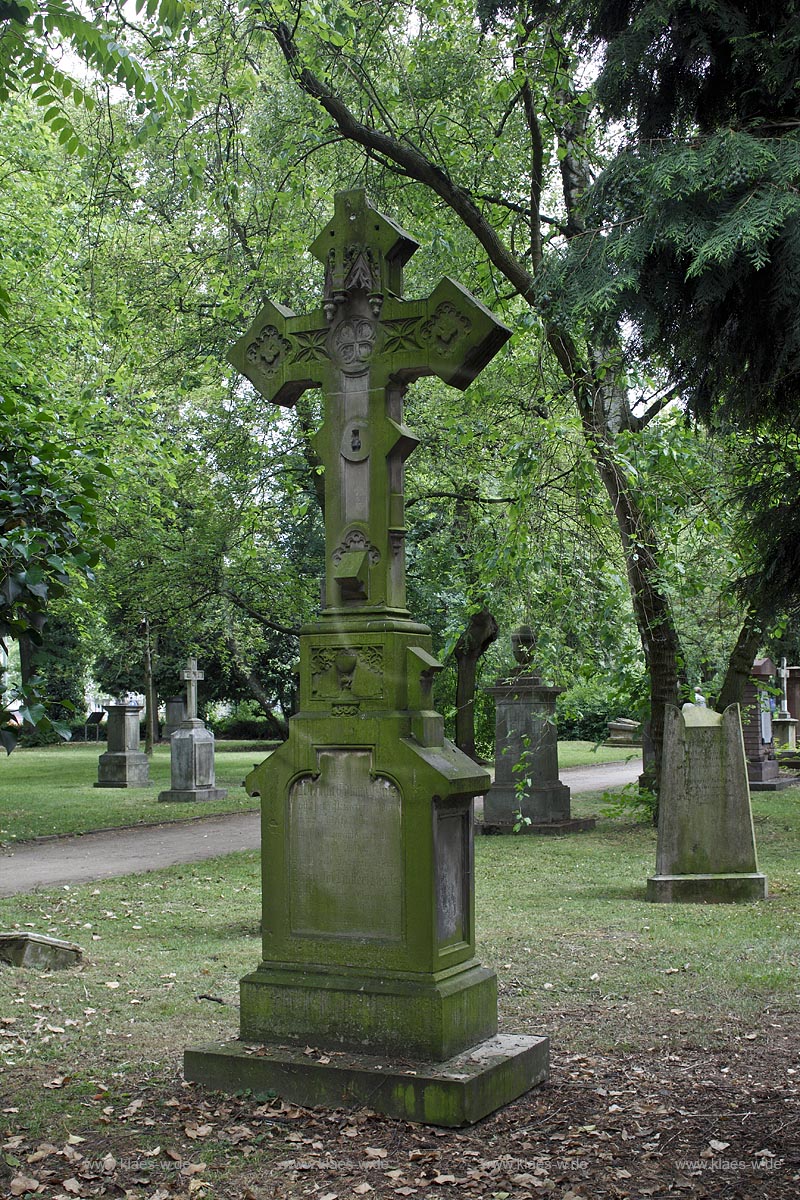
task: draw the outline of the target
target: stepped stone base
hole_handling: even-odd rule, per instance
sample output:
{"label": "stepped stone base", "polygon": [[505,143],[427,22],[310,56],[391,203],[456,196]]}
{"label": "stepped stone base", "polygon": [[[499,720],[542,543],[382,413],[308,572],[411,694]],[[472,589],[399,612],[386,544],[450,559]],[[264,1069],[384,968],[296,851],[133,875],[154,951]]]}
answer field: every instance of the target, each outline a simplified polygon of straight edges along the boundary
{"label": "stepped stone base", "polygon": [[546,1080],[549,1072],[549,1038],[506,1034],[495,1036],[443,1062],[395,1061],[382,1057],[331,1050],[318,1052],[312,1057],[299,1047],[249,1044],[236,1040],[186,1050],[183,1069],[187,1080],[226,1092],[250,1091],[258,1101],[277,1095],[299,1105],[352,1108],[367,1107],[394,1118],[448,1127],[472,1124]]}
{"label": "stepped stone base", "polygon": [[657,902],[689,902],[722,903],[740,901],[762,900],[767,898],[767,878],[762,872],[749,873],[673,875],[656,875],[647,879],[647,900]]}
{"label": "stepped stone base", "polygon": [[204,788],[181,790],[169,790],[159,793],[157,801],[170,802],[194,802],[221,801],[227,797],[227,789],[211,788]]}
{"label": "stepped stone base", "polygon": [[800,785],[800,777],[796,776],[789,776],[782,774],[776,778],[765,780],[749,780],[749,788],[751,792],[783,790],[787,788]]}

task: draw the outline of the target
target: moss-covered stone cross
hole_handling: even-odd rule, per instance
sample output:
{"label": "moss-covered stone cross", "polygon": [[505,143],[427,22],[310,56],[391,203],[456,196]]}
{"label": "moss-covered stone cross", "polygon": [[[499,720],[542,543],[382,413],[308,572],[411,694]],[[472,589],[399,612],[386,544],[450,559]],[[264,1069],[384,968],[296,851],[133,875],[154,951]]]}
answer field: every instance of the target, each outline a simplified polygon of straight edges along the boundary
{"label": "moss-covered stone cross", "polygon": [[334,217],[309,248],[326,269],[322,306],[307,315],[296,315],[284,306],[268,301],[229,358],[267,400],[291,407],[307,388],[321,387],[324,394],[324,421],[314,440],[325,469],[326,535],[326,612],[406,612],[404,544],[404,461],[419,442],[403,424],[402,403],[409,382],[424,375],[434,375],[463,390],[509,338],[511,332],[457,282],[445,277],[426,300],[403,299],[403,268],[419,244],[399,226],[373,208],[361,189],[336,194]]}

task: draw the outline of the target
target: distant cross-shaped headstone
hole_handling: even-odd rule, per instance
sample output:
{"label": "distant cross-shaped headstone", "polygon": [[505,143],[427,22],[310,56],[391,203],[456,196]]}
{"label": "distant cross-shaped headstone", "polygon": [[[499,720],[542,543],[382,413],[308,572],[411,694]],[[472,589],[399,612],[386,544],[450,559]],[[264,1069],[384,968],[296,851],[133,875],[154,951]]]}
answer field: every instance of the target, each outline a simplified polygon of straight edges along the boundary
{"label": "distant cross-shaped headstone", "polygon": [[187,661],[186,667],[181,671],[180,676],[186,683],[187,694],[186,707],[186,719],[193,719],[197,717],[197,682],[204,679],[204,672],[198,669],[196,657],[190,657]]}
{"label": "distant cross-shaped headstone", "polygon": [[787,659],[783,656],[777,673],[781,681],[781,710],[777,715],[778,719],[784,720],[791,717],[788,707],[788,691],[789,669],[787,665]]}

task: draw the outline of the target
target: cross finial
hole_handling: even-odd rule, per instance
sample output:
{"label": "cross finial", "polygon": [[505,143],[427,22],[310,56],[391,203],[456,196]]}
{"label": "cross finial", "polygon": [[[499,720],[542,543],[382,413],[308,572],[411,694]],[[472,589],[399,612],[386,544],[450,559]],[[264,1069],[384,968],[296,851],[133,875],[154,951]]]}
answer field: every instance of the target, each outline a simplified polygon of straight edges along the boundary
{"label": "cross finial", "polygon": [[186,681],[187,695],[187,719],[195,719],[197,715],[197,681],[204,679],[204,672],[198,670],[196,657],[189,657],[186,666],[180,673],[181,678]]}

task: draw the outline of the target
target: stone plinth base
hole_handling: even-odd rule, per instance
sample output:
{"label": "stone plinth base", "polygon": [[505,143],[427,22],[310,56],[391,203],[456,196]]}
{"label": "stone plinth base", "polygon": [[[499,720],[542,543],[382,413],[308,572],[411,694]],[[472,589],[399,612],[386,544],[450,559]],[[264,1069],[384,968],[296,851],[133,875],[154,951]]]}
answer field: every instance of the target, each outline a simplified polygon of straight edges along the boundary
{"label": "stone plinth base", "polygon": [[517,822],[517,812],[529,818],[534,825],[543,825],[570,822],[570,788],[556,780],[549,783],[539,784],[529,788],[521,795],[514,786],[493,784],[484,797],[484,818],[487,825],[512,826]]}
{"label": "stone plinth base", "polygon": [[83,955],[83,949],[77,944],[43,935],[13,931],[8,933],[0,933],[0,960],[17,967],[34,968],[46,971],[68,969],[79,964]]}
{"label": "stone plinth base", "polygon": [[146,755],[141,751],[119,752],[108,751],[100,756],[98,762],[98,781],[93,785],[97,787],[114,788],[145,787],[150,786],[149,761]]}
{"label": "stone plinth base", "polygon": [[218,801],[225,799],[227,795],[227,790],[214,787],[182,790],[169,790],[159,793],[157,801],[170,802],[195,802]]}
{"label": "stone plinth base", "polygon": [[549,1073],[549,1038],[499,1034],[443,1062],[395,1061],[386,1058],[326,1049],[313,1058],[297,1047],[249,1044],[236,1040],[186,1050],[183,1069],[187,1080],[226,1092],[250,1091],[258,1101],[276,1094],[291,1102],[306,1106],[357,1108],[365,1106],[391,1117],[451,1128],[472,1124],[543,1082]]}
{"label": "stone plinth base", "polygon": [[485,835],[510,834],[531,834],[543,836],[557,836],[590,831],[596,827],[596,818],[572,818],[568,820],[538,823],[533,821],[530,825],[521,825],[519,829],[515,830],[516,821],[512,824],[485,822],[475,826],[476,833],[481,832]]}
{"label": "stone plinth base", "polygon": [[747,765],[747,773],[750,784],[757,783],[768,782],[776,778],[779,773],[779,765],[775,758],[758,760],[754,759],[748,760]]}
{"label": "stone plinth base", "polygon": [[762,780],[750,780],[749,785],[750,792],[769,791],[776,791],[799,785],[800,779],[796,776],[788,776],[784,774],[779,774],[778,776],[770,779]]}
{"label": "stone plinth base", "polygon": [[360,1052],[370,1045],[374,1053],[409,1055],[421,1060],[444,1061],[468,1046],[477,1044],[497,1034],[497,981],[493,970],[475,964],[423,980],[354,974],[347,975],[317,970],[282,968],[265,964],[240,981],[240,1034],[245,1041],[277,1040],[302,1044],[323,1044]]}
{"label": "stone plinth base", "polygon": [[762,872],[732,874],[656,875],[647,879],[647,900],[657,902],[690,902],[721,903],[741,901],[764,900],[767,896],[767,878]]}

